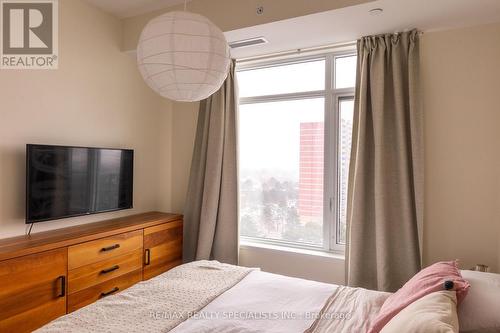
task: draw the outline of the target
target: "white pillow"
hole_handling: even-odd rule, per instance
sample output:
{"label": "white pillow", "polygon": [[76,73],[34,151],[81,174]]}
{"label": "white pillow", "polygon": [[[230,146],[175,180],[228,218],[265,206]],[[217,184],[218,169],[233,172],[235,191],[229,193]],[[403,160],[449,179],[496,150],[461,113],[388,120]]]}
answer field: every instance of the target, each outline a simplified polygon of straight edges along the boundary
{"label": "white pillow", "polygon": [[460,328],[460,332],[465,333],[481,333],[500,332],[500,274],[497,274],[466,270],[462,270],[461,273],[463,278],[469,282],[471,286],[466,297],[458,307],[458,313]]}
{"label": "white pillow", "polygon": [[402,310],[387,323],[379,333],[458,333],[457,302],[455,291],[438,291],[429,294],[415,301]]}

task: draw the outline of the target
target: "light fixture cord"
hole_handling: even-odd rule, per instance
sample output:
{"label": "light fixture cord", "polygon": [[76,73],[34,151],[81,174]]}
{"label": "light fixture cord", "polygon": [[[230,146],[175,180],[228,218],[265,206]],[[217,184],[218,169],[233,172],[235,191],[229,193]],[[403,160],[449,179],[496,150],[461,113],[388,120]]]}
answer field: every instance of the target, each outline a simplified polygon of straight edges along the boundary
{"label": "light fixture cord", "polygon": [[187,0],[184,0],[184,11],[187,11]]}

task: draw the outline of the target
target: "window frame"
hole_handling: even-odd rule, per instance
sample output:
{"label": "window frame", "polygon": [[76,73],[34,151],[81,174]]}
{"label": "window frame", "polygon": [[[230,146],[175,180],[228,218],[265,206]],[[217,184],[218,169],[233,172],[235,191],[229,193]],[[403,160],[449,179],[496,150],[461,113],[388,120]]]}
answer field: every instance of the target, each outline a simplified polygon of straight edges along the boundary
{"label": "window frame", "polygon": [[354,46],[341,50],[333,50],[326,52],[308,55],[302,55],[298,52],[290,56],[245,63],[237,62],[236,71],[238,72],[321,60],[325,60],[325,89],[312,91],[245,97],[239,97],[239,105],[286,101],[319,98],[324,98],[324,122],[325,126],[324,151],[323,220],[323,246],[316,246],[308,244],[281,240],[268,239],[260,237],[239,236],[240,240],[249,243],[256,243],[327,252],[339,254],[345,254],[345,244],[339,243],[337,236],[340,223],[340,217],[338,213],[340,208],[339,186],[340,182],[340,173],[338,168],[340,105],[341,99],[354,99],[355,87],[337,89],[335,85],[336,59],[349,56],[356,56],[356,50]]}

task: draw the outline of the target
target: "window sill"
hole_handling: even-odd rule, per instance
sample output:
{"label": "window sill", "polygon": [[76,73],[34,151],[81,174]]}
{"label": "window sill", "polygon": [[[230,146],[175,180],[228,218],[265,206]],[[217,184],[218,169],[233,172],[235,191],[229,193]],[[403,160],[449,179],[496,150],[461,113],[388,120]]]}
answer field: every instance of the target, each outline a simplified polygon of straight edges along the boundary
{"label": "window sill", "polygon": [[307,255],[317,256],[335,259],[340,260],[345,260],[345,255],[340,253],[332,252],[325,251],[321,250],[305,249],[272,244],[267,244],[245,240],[240,241],[240,249],[248,249],[257,248],[270,250],[280,252],[286,252]]}

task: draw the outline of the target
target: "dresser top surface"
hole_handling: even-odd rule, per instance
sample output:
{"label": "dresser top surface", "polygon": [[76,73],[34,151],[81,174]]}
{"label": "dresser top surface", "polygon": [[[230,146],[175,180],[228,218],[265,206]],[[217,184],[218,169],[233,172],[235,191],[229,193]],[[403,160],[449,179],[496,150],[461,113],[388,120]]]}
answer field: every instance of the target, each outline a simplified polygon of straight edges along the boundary
{"label": "dresser top surface", "polygon": [[0,261],[40,252],[77,244],[121,233],[145,228],[165,223],[182,220],[183,216],[179,214],[174,214],[158,212],[148,212],[139,214],[86,224],[59,229],[37,233],[27,236],[21,236],[4,239],[0,239]]}

